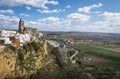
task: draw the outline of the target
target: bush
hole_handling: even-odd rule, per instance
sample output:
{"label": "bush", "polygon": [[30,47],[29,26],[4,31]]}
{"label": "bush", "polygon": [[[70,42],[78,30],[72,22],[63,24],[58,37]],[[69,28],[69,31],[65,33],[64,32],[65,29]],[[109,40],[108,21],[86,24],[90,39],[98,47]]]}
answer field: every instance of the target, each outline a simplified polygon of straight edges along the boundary
{"label": "bush", "polygon": [[35,51],[36,52],[38,52],[40,49],[40,44],[34,41],[32,41],[31,44]]}
{"label": "bush", "polygon": [[24,57],[24,50],[23,49],[19,49],[18,52],[18,59],[21,61],[23,61]]}
{"label": "bush", "polygon": [[24,45],[23,48],[23,50],[24,48],[26,52],[30,52],[32,48],[33,47],[29,44],[31,43],[28,43]]}

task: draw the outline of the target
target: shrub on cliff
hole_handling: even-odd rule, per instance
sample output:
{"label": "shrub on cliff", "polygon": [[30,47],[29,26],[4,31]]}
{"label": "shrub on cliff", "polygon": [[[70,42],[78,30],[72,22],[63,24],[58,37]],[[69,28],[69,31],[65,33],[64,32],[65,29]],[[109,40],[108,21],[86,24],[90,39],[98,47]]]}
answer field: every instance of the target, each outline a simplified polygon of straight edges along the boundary
{"label": "shrub on cliff", "polygon": [[24,57],[24,50],[23,49],[19,49],[18,52],[18,59],[21,61],[23,61]]}
{"label": "shrub on cliff", "polygon": [[23,50],[24,48],[26,52],[30,52],[32,48],[31,44],[29,43],[23,45]]}
{"label": "shrub on cliff", "polygon": [[40,44],[34,41],[32,41],[31,44],[35,51],[36,52],[38,52],[40,49]]}

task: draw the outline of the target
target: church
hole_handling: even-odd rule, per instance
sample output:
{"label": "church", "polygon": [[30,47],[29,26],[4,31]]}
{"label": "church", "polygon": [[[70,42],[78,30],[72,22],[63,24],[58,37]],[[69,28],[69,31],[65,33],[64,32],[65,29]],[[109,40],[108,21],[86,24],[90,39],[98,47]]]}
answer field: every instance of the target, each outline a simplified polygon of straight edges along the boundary
{"label": "church", "polygon": [[18,32],[21,34],[30,33],[28,34],[38,33],[38,30],[35,28],[29,27],[25,27],[24,22],[22,19],[20,19],[19,24]]}

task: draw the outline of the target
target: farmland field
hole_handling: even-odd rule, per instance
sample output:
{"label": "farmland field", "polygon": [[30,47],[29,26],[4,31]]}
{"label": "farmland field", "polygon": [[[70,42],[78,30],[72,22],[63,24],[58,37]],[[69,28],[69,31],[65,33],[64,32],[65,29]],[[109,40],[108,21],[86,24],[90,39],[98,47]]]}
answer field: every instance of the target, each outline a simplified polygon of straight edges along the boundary
{"label": "farmland field", "polygon": [[[119,62],[120,58],[120,52],[115,51],[106,49],[103,47],[97,47],[92,45],[82,44],[77,44],[76,46],[75,44],[75,49],[82,51],[85,53],[93,54],[98,56],[105,57],[116,60],[118,60]],[[107,47],[107,46],[106,45],[106,47]]]}
{"label": "farmland field", "polygon": [[109,45],[111,44],[97,44],[99,45],[95,45],[98,46],[106,48],[120,48],[120,45],[114,44]]}
{"label": "farmland field", "polygon": [[94,46],[105,49],[114,51],[119,52],[120,52],[120,45],[112,44],[111,45],[107,44],[106,45],[102,44],[99,44]]}

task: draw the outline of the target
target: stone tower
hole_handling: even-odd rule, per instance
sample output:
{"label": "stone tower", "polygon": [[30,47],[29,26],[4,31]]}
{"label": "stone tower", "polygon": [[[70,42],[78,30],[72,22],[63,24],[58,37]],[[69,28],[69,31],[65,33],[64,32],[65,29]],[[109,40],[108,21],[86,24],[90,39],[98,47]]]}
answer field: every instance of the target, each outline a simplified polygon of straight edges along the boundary
{"label": "stone tower", "polygon": [[22,34],[24,33],[25,29],[24,24],[24,20],[23,22],[21,18],[19,22],[19,27],[18,32]]}

